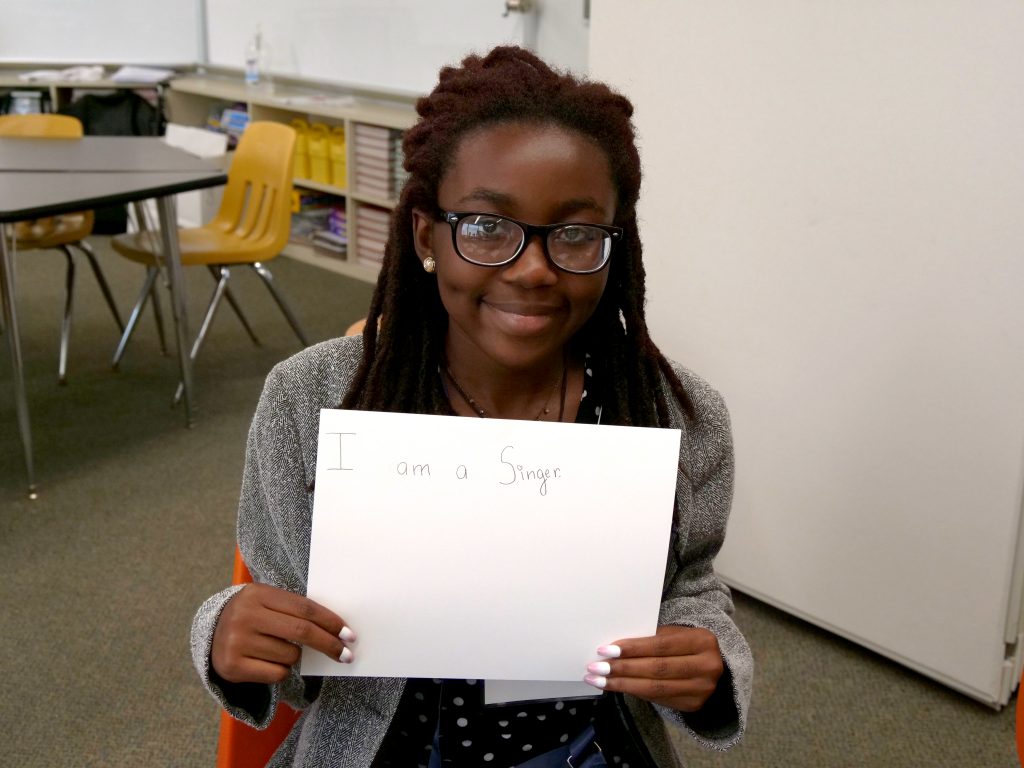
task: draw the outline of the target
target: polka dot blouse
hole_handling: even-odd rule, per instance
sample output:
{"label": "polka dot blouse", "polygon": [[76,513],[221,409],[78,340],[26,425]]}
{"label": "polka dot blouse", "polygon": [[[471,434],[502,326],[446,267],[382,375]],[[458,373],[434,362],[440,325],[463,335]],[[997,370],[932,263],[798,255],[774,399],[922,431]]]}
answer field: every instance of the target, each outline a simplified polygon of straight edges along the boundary
{"label": "polka dot blouse", "polygon": [[[593,721],[596,698],[523,702],[499,705],[483,705],[483,680],[450,680],[410,679],[388,731],[373,763],[373,768],[404,768],[428,765],[436,738],[442,766],[514,766],[567,744]],[[588,354],[584,363],[584,386],[576,423],[600,423],[601,409]],[[622,755],[609,755],[606,749],[605,757],[622,766]]]}

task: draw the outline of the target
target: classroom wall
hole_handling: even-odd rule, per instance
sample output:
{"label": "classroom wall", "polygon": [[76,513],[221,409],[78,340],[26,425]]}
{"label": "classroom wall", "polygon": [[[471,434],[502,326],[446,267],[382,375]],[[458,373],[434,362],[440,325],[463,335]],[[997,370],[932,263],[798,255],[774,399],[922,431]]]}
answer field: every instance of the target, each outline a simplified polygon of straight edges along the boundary
{"label": "classroom wall", "polygon": [[458,61],[468,52],[485,50],[497,44],[512,43],[530,46],[559,66],[581,72],[586,71],[588,28],[583,16],[583,0],[538,0],[536,12],[528,14],[513,13],[503,18],[504,0],[435,0],[429,4],[413,0],[331,0],[291,0],[206,0],[210,64],[241,68],[248,41],[258,27],[269,45],[268,67],[271,72],[418,93],[432,89],[440,66]]}
{"label": "classroom wall", "polygon": [[1014,567],[1024,486],[1024,162],[1024,6],[1014,0],[913,2],[789,0],[650,0],[641,4],[595,3],[591,32],[591,73],[618,84],[634,100],[645,168],[641,213],[652,334],[667,353],[697,370],[723,391],[732,412],[738,469],[734,513],[718,567],[731,583],[992,702],[1007,692],[1004,640],[1017,640],[1020,574]]}
{"label": "classroom wall", "polygon": [[412,0],[166,0],[4,0],[0,25],[0,62],[188,64],[206,59],[206,63],[242,69],[247,43],[259,25],[268,43],[268,70],[282,74],[422,94],[433,86],[440,66],[458,61],[468,52],[485,50],[502,42],[528,46],[557,66],[581,73],[586,72],[589,28],[584,16],[584,0],[536,0],[534,12],[503,17],[504,0],[436,0],[430,4]]}

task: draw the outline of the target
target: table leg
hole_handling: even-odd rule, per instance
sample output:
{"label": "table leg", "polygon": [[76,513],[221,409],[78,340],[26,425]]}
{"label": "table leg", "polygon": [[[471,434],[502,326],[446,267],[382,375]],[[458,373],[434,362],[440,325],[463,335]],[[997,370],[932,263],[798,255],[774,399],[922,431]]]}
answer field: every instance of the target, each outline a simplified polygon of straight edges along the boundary
{"label": "table leg", "polygon": [[177,225],[173,197],[162,197],[157,200],[163,253],[171,291],[171,301],[181,378],[184,386],[184,398],[187,426],[191,427],[194,421],[193,414],[194,409],[192,367],[189,348],[184,279],[177,234]]}
{"label": "table leg", "polygon": [[15,301],[13,255],[8,245],[4,227],[0,224],[0,290],[2,294],[3,314],[6,326],[6,335],[12,363],[16,412],[22,444],[28,482],[29,499],[35,499],[37,495],[34,474],[31,427],[24,378],[24,371]]}

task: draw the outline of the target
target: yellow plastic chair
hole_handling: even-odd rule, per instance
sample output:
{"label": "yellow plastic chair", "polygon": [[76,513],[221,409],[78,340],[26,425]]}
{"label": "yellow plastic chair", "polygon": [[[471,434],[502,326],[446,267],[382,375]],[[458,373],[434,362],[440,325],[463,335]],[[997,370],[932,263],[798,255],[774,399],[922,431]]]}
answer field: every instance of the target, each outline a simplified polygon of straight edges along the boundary
{"label": "yellow plastic chair", "polygon": [[[15,250],[34,250],[55,249],[63,251],[67,261],[65,302],[62,326],[58,372],[60,384],[66,384],[75,273],[75,263],[71,248],[77,249],[87,258],[112,315],[122,333],[124,326],[107,282],[91,248],[85,239],[91,234],[94,218],[92,210],[15,223],[13,230],[13,245]],[[83,126],[76,117],[50,114],[0,115],[0,136],[14,138],[79,139],[83,136]]]}
{"label": "yellow plastic chair", "polygon": [[[263,263],[279,255],[290,235],[292,178],[296,132],[289,125],[257,121],[250,124],[241,137],[228,174],[228,180],[218,214],[205,226],[178,230],[182,266],[206,266],[217,283],[190,353],[192,361],[196,359],[221,299],[225,297],[255,344],[259,343],[229,287],[230,267],[237,265],[251,266],[261,278],[303,346],[308,346],[307,337]],[[123,355],[160,266],[159,238],[148,230],[114,237],[111,244],[118,253],[147,267],[146,281],[114,356],[115,368]],[[180,400],[182,387],[180,383],[174,401]]]}

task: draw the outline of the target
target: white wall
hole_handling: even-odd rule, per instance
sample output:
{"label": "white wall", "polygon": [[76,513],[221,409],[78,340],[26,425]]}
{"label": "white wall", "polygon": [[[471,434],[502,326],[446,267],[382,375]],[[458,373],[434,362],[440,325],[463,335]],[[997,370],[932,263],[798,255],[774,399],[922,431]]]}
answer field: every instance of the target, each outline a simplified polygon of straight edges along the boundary
{"label": "white wall", "polygon": [[[583,19],[585,0],[537,0],[536,11],[536,43],[530,46],[540,56],[553,66],[579,74],[585,75],[588,71],[589,45],[589,20]],[[531,42],[528,37],[527,44]]]}
{"label": "white wall", "polygon": [[559,66],[585,72],[587,57],[587,29],[582,16],[582,0],[543,0],[532,15],[514,13],[503,19],[504,0],[435,0],[427,4],[416,0],[290,0],[207,0],[209,57],[211,64],[241,68],[247,43],[258,25],[270,45],[269,71],[279,73],[417,93],[429,91],[436,82],[438,70],[443,65],[457,62],[470,51],[483,51],[502,43],[535,45],[537,50]]}
{"label": "white wall", "polygon": [[648,0],[642,3],[595,3],[590,43],[592,75],[618,84],[635,101],[646,172],[641,211],[655,341],[722,389],[732,409],[738,460],[737,496],[720,570],[731,582],[988,700],[997,699],[1024,476],[1024,41],[1024,6],[1011,0],[906,2],[813,0]]}

